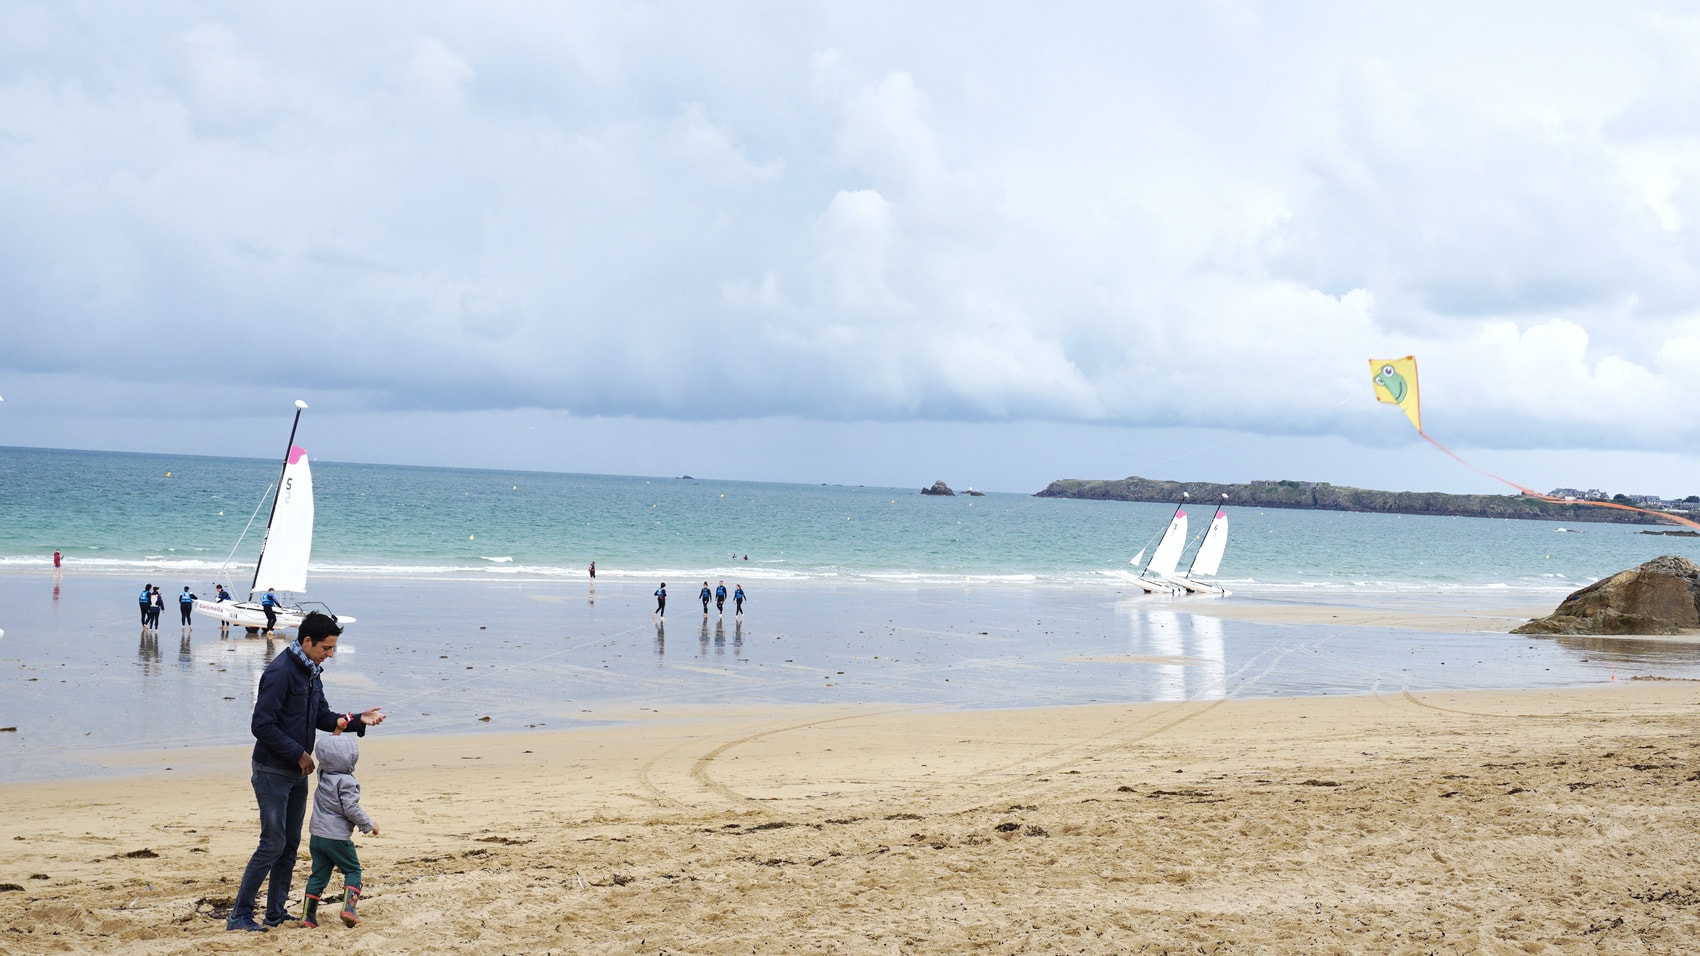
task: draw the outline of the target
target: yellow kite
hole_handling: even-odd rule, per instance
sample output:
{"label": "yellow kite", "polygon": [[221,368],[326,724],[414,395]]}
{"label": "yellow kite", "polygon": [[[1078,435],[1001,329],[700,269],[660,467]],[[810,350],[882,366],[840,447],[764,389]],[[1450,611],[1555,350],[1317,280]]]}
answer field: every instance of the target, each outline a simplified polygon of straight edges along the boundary
{"label": "yellow kite", "polygon": [[1419,432],[1422,432],[1416,361],[1412,355],[1395,359],[1370,359],[1374,392],[1379,401],[1399,406]]}

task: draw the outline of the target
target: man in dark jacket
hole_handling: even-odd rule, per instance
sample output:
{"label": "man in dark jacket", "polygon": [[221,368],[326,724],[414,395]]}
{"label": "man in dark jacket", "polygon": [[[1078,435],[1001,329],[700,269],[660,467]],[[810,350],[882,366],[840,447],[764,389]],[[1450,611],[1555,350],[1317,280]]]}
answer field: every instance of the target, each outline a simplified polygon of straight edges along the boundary
{"label": "man in dark jacket", "polygon": [[[322,665],[334,654],[341,629],[333,617],[315,611],[304,618],[299,628],[299,638],[269,663],[261,677],[250,729],[257,740],[253,750],[251,780],[261,816],[260,843],[245,869],[226,929],[259,931],[299,919],[286,911],[308,795],[308,778],[314,769],[312,754],[317,730],[334,731],[339,718],[347,719],[347,729],[363,737],[366,728],[379,725],[386,716],[376,707],[359,714],[333,712],[324,697],[321,680]],[[264,924],[255,921],[254,910],[259,886],[269,878]]]}

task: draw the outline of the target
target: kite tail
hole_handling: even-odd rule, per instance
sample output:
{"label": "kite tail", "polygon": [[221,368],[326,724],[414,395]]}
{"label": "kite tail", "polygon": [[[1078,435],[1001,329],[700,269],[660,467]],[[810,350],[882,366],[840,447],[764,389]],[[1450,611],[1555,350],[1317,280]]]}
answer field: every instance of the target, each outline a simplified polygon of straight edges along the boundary
{"label": "kite tail", "polygon": [[1570,500],[1541,493],[1477,467],[1457,455],[1424,432],[1419,430],[1419,434],[1436,448],[1470,469],[1516,489],[1528,496],[1547,502],[1559,504],[1575,504],[1611,508],[1645,514],[1700,530],[1700,522],[1667,513],[1653,511],[1616,502],[1575,499]]}

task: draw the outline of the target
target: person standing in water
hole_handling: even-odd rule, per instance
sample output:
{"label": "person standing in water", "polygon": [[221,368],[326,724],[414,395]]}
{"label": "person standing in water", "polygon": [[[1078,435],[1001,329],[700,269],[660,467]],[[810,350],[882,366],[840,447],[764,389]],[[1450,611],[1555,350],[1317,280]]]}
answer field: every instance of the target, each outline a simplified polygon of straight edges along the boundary
{"label": "person standing in water", "polygon": [[746,598],[744,591],[740,585],[736,585],[733,597],[735,605],[735,617],[742,617],[742,606]]}
{"label": "person standing in water", "polygon": [[590,579],[594,580],[596,577],[596,562],[590,562],[588,570]]}
{"label": "person standing in water", "polygon": [[179,599],[181,626],[186,627],[191,626],[193,606],[197,596],[191,593],[189,587],[185,585]]}
{"label": "person standing in water", "polygon": [[657,606],[653,614],[658,617],[664,617],[666,600],[666,583],[662,581],[655,593],[657,600]]}
{"label": "person standing in water", "polygon": [[144,628],[148,626],[149,621],[152,590],[153,586],[149,583],[144,585],[138,599],[141,617],[141,623]]}
{"label": "person standing in water", "polygon": [[62,560],[61,551],[55,550],[53,554],[53,565],[56,571],[62,567]]}
{"label": "person standing in water", "polygon": [[720,580],[715,589],[715,599],[717,614],[723,618],[724,606],[728,593],[723,580]]}

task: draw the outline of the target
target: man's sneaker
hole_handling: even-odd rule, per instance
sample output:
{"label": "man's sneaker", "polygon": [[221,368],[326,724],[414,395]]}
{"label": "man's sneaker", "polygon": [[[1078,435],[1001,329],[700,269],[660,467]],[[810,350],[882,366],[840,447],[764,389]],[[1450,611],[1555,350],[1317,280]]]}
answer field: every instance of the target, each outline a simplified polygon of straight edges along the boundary
{"label": "man's sneaker", "polygon": [[294,923],[301,922],[301,918],[297,916],[290,914],[287,911],[278,917],[267,916],[264,920],[265,927],[277,927],[287,923]]}
{"label": "man's sneaker", "polygon": [[240,931],[263,932],[268,931],[269,927],[257,923],[251,916],[240,919],[227,919],[226,931]]}

